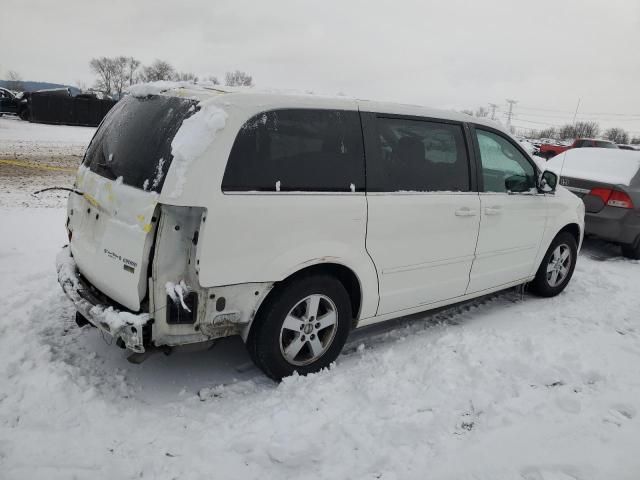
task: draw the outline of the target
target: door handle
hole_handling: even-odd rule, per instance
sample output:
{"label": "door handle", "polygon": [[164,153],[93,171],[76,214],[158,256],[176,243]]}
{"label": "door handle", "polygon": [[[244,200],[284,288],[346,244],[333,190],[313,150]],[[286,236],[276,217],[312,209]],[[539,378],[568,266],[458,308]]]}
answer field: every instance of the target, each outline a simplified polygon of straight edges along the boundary
{"label": "door handle", "polygon": [[472,209],[470,209],[466,207],[463,207],[456,210],[455,211],[455,215],[461,217],[465,217],[476,216],[476,211]]}
{"label": "door handle", "polygon": [[495,207],[486,207],[485,210],[485,214],[488,215],[498,215],[502,213],[501,208],[502,207],[497,206]]}

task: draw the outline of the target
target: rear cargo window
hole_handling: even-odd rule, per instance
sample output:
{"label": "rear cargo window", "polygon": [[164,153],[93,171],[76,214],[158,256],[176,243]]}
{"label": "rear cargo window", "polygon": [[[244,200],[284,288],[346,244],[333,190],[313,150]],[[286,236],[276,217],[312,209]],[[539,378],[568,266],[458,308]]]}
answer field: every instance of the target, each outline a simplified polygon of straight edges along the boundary
{"label": "rear cargo window", "polygon": [[364,158],[359,113],[352,111],[297,109],[269,111],[256,115],[243,125],[234,143],[227,165],[222,184],[223,191],[324,191],[337,192],[364,191]]}
{"label": "rear cargo window", "polygon": [[84,164],[92,171],[100,175],[113,180],[122,177],[123,184],[150,191],[160,192],[173,157],[171,153],[171,142],[184,120],[196,112],[196,101],[174,97],[156,96],[141,98],[127,96],[113,107],[103,121],[92,140],[85,155]]}

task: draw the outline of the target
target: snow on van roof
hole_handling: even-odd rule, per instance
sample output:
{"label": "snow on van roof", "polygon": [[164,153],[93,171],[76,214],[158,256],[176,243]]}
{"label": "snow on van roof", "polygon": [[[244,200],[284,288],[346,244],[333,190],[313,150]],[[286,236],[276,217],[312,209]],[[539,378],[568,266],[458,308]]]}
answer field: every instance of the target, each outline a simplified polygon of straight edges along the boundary
{"label": "snow on van roof", "polygon": [[196,83],[188,82],[159,81],[134,85],[128,88],[127,92],[136,97],[144,97],[152,95],[178,96],[202,101],[217,96],[224,96],[228,103],[240,102],[246,105],[253,103],[263,109],[277,107],[293,107],[297,106],[347,109],[405,115],[410,115],[428,117],[472,123],[488,126],[506,132],[503,126],[487,118],[479,118],[452,110],[443,110],[412,104],[385,102],[363,99],[359,99],[345,95],[330,95],[320,94],[310,91],[301,91],[281,89],[260,89],[253,87],[234,87],[215,85],[209,82]]}
{"label": "snow on van roof", "polygon": [[640,168],[640,152],[619,149],[603,148],[572,148],[554,157],[546,163],[546,169],[551,171],[562,177],[562,176],[600,182],[615,185],[630,185]]}

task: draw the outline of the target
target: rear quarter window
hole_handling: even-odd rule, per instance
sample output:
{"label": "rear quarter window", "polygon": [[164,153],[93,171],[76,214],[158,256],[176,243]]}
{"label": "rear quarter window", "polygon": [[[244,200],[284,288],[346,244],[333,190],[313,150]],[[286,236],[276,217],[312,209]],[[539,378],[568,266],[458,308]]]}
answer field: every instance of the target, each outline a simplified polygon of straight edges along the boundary
{"label": "rear quarter window", "polygon": [[364,191],[364,156],[359,115],[356,111],[300,109],[284,109],[260,113],[245,123],[238,133],[229,157],[222,184],[223,191],[230,192],[255,191],[316,191],[337,192]]}

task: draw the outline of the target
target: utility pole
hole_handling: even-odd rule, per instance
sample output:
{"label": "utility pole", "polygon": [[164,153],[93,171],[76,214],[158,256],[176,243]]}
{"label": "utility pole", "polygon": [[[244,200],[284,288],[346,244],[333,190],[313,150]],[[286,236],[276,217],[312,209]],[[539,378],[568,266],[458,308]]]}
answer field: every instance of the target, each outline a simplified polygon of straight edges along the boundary
{"label": "utility pole", "polygon": [[576,122],[576,118],[581,101],[581,100],[579,97],[575,112],[573,118],[573,124],[574,126]]}
{"label": "utility pole", "polygon": [[489,105],[491,109],[491,120],[495,120],[495,115],[496,109],[498,106],[497,104],[489,103]]}
{"label": "utility pole", "polygon": [[517,102],[516,100],[508,99],[506,99],[507,103],[509,103],[509,110],[507,114],[507,126],[509,130],[511,127],[511,123],[513,112],[513,107]]}

